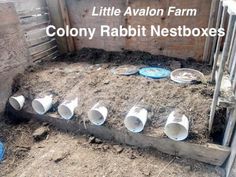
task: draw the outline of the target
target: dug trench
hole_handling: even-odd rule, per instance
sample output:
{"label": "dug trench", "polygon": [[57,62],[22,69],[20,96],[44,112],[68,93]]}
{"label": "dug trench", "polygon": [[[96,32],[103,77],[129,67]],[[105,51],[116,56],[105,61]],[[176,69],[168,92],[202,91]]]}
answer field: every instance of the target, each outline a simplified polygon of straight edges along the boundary
{"label": "dug trench", "polygon": [[[75,112],[75,116],[72,121],[85,125],[91,125],[87,118],[87,112],[96,102],[101,101],[108,106],[109,112],[108,118],[103,127],[120,131],[127,131],[124,126],[123,121],[130,108],[136,104],[140,104],[146,107],[149,113],[148,120],[144,130],[141,134],[154,137],[167,138],[163,132],[164,126],[168,116],[174,109],[178,108],[187,116],[190,122],[190,128],[189,135],[185,142],[199,144],[213,143],[214,139],[219,140],[217,135],[221,135],[224,127],[221,123],[213,125],[215,130],[213,136],[209,136],[208,128],[208,123],[210,107],[215,86],[207,82],[210,76],[211,68],[204,64],[198,63],[191,59],[183,60],[161,56],[156,56],[143,52],[133,52],[129,51],[117,52],[107,52],[103,50],[84,48],[74,55],[63,56],[55,60],[48,60],[28,68],[25,73],[16,77],[15,82],[12,88],[14,94],[23,94],[27,99],[29,103],[36,97],[51,94],[54,96],[54,106],[47,115],[58,118],[57,107],[63,100],[79,97],[79,105]],[[180,68],[191,68],[199,70],[207,77],[205,82],[198,82],[188,85],[183,85],[175,83],[169,79],[156,80],[143,77],[139,75],[127,76],[115,75],[115,68],[124,67],[160,66],[172,70]],[[223,121],[225,114],[218,114]]]}

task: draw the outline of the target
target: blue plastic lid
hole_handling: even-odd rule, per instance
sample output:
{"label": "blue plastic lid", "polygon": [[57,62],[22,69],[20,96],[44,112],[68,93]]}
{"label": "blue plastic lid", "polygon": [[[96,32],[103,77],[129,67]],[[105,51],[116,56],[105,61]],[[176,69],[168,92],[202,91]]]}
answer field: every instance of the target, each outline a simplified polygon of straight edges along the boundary
{"label": "blue plastic lid", "polygon": [[4,157],[5,149],[3,143],[0,142],[0,161],[2,161]]}
{"label": "blue plastic lid", "polygon": [[163,68],[157,67],[146,67],[141,69],[140,68],[139,73],[140,75],[151,78],[156,79],[166,78],[170,76],[171,72],[171,71],[168,70]]}

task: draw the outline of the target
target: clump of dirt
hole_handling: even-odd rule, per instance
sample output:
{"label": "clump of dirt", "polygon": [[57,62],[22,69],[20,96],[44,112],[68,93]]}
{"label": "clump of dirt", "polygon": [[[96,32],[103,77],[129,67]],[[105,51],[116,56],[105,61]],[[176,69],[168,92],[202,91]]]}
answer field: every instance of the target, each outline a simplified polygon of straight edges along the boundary
{"label": "clump of dirt", "polygon": [[[33,98],[47,94],[53,94],[55,106],[65,99],[70,99],[78,96],[80,105],[76,110],[76,121],[80,121],[87,120],[87,112],[96,102],[101,101],[109,107],[109,115],[105,126],[113,127],[119,129],[125,129],[123,122],[124,118],[131,107],[137,104],[145,105],[149,112],[149,119],[147,124],[143,133],[153,136],[164,137],[163,128],[168,116],[174,109],[179,109],[189,118],[190,124],[190,135],[186,141],[202,144],[213,140],[208,137],[208,121],[214,86],[207,83],[201,83],[189,85],[182,85],[173,82],[169,79],[155,80],[146,78],[139,75],[125,76],[116,75],[111,71],[120,66],[135,66],[139,67],[148,66],[160,66],[170,69],[176,69],[176,66],[196,69],[204,73],[208,80],[211,69],[206,65],[194,61],[190,59],[186,60],[161,56],[157,56],[142,52],[133,52],[129,51],[117,52],[107,52],[103,50],[84,48],[75,55],[66,57],[51,61],[44,62],[28,69],[17,83],[17,93],[25,95],[28,101],[32,101]],[[56,113],[56,107],[52,110]]]}

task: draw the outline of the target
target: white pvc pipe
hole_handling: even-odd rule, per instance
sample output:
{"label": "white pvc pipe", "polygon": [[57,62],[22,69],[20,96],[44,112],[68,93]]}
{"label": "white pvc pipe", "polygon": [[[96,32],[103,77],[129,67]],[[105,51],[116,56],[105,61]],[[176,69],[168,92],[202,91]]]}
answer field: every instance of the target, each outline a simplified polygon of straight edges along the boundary
{"label": "white pvc pipe", "polygon": [[171,139],[177,141],[181,141],[187,138],[188,137],[189,129],[189,122],[188,118],[184,115],[176,111],[173,111],[169,116],[166,123],[164,130],[164,133]]}
{"label": "white pvc pipe", "polygon": [[146,109],[136,106],[134,106],[134,108],[133,106],[127,115],[124,121],[125,126],[128,130],[132,132],[137,133],[141,132],[144,128],[147,120],[147,117],[148,113]]}
{"label": "white pvc pipe", "polygon": [[72,118],[73,117],[75,108],[78,106],[78,98],[75,99],[71,101],[66,101],[59,105],[61,106],[58,107],[58,111],[60,115],[63,119],[67,119],[68,120]]}
{"label": "white pvc pipe", "polygon": [[100,125],[104,124],[107,118],[108,113],[108,109],[106,107],[99,103],[97,103],[97,105],[96,103],[88,113],[88,117],[91,123],[95,125]]}
{"label": "white pvc pipe", "polygon": [[18,96],[13,96],[9,98],[9,102],[10,104],[14,109],[19,111],[20,110],[23,108],[25,101],[25,97],[22,95]]}
{"label": "white pvc pipe", "polygon": [[48,96],[46,96],[42,98],[38,98],[33,100],[32,102],[32,106],[35,112],[38,114],[42,115],[46,113],[52,106],[52,95]]}

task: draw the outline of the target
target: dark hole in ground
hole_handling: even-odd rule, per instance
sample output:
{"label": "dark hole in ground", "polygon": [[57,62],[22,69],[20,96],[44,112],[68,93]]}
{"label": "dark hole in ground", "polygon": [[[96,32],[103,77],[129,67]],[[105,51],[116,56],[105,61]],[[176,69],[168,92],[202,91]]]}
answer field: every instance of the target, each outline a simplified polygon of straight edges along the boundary
{"label": "dark hole in ground", "polygon": [[222,109],[217,109],[216,112],[213,124],[213,128],[210,136],[212,137],[214,143],[218,144],[222,144],[223,139],[225,130],[227,125],[226,124],[226,108],[220,108]]}

